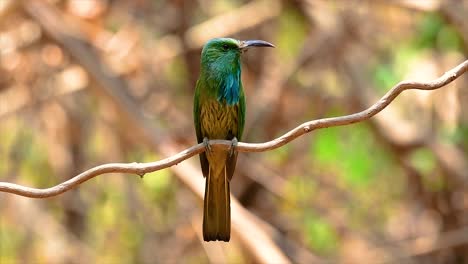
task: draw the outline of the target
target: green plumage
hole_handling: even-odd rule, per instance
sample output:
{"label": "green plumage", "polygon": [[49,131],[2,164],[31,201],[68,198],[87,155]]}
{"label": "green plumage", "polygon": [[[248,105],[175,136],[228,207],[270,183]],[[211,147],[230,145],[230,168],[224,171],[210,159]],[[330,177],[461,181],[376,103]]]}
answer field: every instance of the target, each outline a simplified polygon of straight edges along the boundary
{"label": "green plumage", "polygon": [[[228,38],[217,38],[209,41],[203,48],[201,60],[201,71],[196,86],[194,100],[194,120],[197,139],[200,144],[205,139],[212,139],[241,140],[245,121],[245,98],[240,77],[241,73],[240,58],[242,51],[253,46],[273,46],[265,41],[240,41]],[[204,205],[203,232],[205,241],[217,240],[230,241],[230,182],[236,166],[237,152],[231,152],[218,148],[213,147],[200,155],[201,168],[206,181]]]}

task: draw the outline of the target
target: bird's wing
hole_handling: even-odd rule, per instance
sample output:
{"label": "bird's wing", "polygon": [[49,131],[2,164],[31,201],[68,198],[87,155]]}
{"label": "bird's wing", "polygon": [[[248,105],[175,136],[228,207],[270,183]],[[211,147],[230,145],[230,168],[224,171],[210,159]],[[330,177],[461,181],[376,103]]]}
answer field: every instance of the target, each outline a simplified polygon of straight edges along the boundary
{"label": "bird's wing", "polygon": [[[204,138],[202,134],[201,128],[200,113],[201,115],[200,104],[200,89],[201,89],[200,85],[202,85],[200,81],[197,81],[194,98],[194,107],[193,111],[194,121],[197,139],[198,143],[202,143]],[[209,164],[205,152],[204,152],[199,155],[202,171],[204,177],[207,177],[209,172]]]}
{"label": "bird's wing", "polygon": [[[238,131],[237,129],[235,136],[239,142],[240,140],[241,142],[245,121],[245,110],[246,106],[245,99],[242,87],[240,87],[240,95],[239,102],[237,107],[237,111],[238,117],[237,116],[238,123],[237,128],[238,126]],[[228,157],[226,163],[226,168],[228,179],[231,180],[233,176],[236,165],[238,153],[239,152],[235,151],[232,156]]]}
{"label": "bird's wing", "polygon": [[238,141],[241,141],[245,123],[246,107],[245,97],[244,94],[242,84],[239,85],[241,85],[240,90],[239,104],[238,113],[238,127],[237,136]]}

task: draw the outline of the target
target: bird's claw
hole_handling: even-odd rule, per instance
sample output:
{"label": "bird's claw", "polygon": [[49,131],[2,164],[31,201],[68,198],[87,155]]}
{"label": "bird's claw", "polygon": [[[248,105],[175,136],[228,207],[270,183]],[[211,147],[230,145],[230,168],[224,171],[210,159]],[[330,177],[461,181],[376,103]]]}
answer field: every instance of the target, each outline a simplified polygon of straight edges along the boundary
{"label": "bird's claw", "polygon": [[205,148],[206,152],[210,152],[212,151],[211,146],[209,143],[209,140],[206,136],[203,140],[203,144]]}
{"label": "bird's claw", "polygon": [[229,151],[229,156],[232,156],[234,153],[235,147],[237,146],[238,142],[237,138],[235,136],[231,141],[231,145]]}

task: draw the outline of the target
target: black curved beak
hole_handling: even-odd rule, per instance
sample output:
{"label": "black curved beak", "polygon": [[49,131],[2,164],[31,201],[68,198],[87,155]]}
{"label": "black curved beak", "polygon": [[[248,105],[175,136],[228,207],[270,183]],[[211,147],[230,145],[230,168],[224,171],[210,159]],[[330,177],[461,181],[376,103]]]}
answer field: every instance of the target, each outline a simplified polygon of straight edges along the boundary
{"label": "black curved beak", "polygon": [[246,50],[252,47],[275,47],[274,45],[268,42],[261,40],[244,40],[246,41],[241,41],[240,47],[239,45],[240,50]]}

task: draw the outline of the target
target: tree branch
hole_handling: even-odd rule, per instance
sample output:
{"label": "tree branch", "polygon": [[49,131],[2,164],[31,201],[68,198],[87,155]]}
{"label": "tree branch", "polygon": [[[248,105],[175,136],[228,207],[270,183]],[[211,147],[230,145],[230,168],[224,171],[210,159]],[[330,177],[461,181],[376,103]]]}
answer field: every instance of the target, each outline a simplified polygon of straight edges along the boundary
{"label": "tree branch", "polygon": [[[235,149],[240,152],[262,152],[275,149],[280,147],[305,134],[317,129],[347,125],[363,121],[372,117],[381,111],[393,101],[399,94],[405,90],[415,89],[422,90],[434,90],[443,87],[456,79],[468,71],[468,59],[440,77],[432,81],[427,82],[405,81],[401,82],[395,86],[388,92],[376,103],[370,107],[360,112],[353,114],[344,116],[320,119],[303,123],[280,137],[264,143],[249,143],[239,142]],[[156,171],[173,166],[189,158],[205,151],[205,147],[202,143],[191,147],[172,156],[159,161],[147,163],[112,163],[100,165],[90,169],[64,182],[52,187],[44,189],[33,188],[11,183],[4,182],[0,182],[0,192],[10,193],[33,198],[45,198],[55,196],[65,192],[96,176],[108,173],[130,173],[142,176],[147,173]],[[231,145],[231,141],[223,140],[210,140],[209,142],[212,147],[219,147],[227,150]]]}

